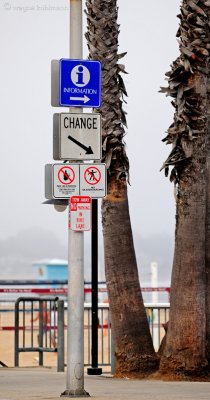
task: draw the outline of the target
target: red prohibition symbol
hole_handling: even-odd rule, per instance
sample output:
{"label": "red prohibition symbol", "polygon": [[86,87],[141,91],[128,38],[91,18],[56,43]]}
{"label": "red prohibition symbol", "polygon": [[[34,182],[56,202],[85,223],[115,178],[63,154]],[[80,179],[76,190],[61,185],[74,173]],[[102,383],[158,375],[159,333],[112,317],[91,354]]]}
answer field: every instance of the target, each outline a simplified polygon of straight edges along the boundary
{"label": "red prohibition symbol", "polygon": [[96,167],[94,166],[90,166],[92,167],[87,168],[84,173],[84,178],[87,183],[91,185],[95,185],[99,183],[101,179],[101,174],[100,170]]}
{"label": "red prohibition symbol", "polygon": [[70,184],[74,181],[75,177],[75,173],[73,169],[72,168],[68,166],[63,166],[65,167],[60,168],[58,172],[58,177],[59,181],[63,184],[69,185]]}

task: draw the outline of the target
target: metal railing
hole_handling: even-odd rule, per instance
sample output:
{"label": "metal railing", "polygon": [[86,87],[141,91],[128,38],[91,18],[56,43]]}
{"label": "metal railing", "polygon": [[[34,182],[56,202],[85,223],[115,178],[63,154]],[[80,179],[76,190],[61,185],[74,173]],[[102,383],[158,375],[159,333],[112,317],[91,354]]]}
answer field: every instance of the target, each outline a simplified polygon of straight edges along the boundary
{"label": "metal railing", "polygon": [[151,303],[145,303],[145,307],[148,319],[151,334],[155,351],[158,351],[161,342],[165,334],[165,330],[164,325],[169,321],[170,303],[161,303],[157,304]]}
{"label": "metal railing", "polygon": [[[19,366],[19,354],[22,352],[38,352],[39,356],[38,360],[41,367],[43,364],[43,354],[46,352],[58,352],[57,367],[58,371],[64,371],[66,349],[64,347],[64,330],[68,326],[63,322],[67,320],[67,304],[64,308],[64,302],[56,299],[48,298],[27,298],[23,297],[18,299],[15,304],[15,366]],[[114,352],[114,344],[112,338],[109,304],[101,302],[98,306],[98,366],[104,367],[107,371],[111,367],[112,373],[114,370],[114,365],[115,361]],[[165,333],[163,325],[169,320],[169,303],[155,304],[147,303],[145,304],[150,330],[156,352]],[[85,366],[91,366],[91,331],[92,327],[91,314],[91,304],[85,302],[84,307],[84,362]],[[47,325],[46,323],[45,316],[46,312],[50,315]],[[55,310],[56,306],[58,319],[55,323]]]}
{"label": "metal railing", "polygon": [[[111,366],[112,360],[112,355],[113,351],[112,346],[111,323],[109,307],[108,303],[99,303],[98,308],[98,366],[106,367]],[[85,350],[84,358],[85,366],[91,366],[91,350],[92,352],[91,345],[92,324],[91,317],[91,304],[87,302],[84,306],[84,336],[85,346],[86,352]]]}
{"label": "metal railing", "polygon": [[[98,304],[98,317],[99,321],[98,330],[98,365],[106,367],[110,365],[113,371],[114,357],[114,344],[111,332],[111,321],[110,317],[109,304]],[[158,351],[161,341],[164,336],[165,332],[164,325],[169,319],[170,304],[168,303],[152,304],[154,303],[145,303],[145,307],[148,319],[151,334],[155,350]],[[88,342],[87,350],[85,356],[85,365],[91,365],[91,304],[85,304],[84,308],[85,310],[85,343]]]}
{"label": "metal railing", "polygon": [[58,352],[57,363],[57,371],[64,371],[64,301],[60,300],[57,298],[36,298],[32,297],[28,298],[21,297],[15,301],[15,344],[14,349],[15,359],[14,363],[17,368],[19,365],[19,354],[22,352],[38,352],[39,356],[39,366],[43,366],[43,356],[44,352]]}
{"label": "metal railing", "polygon": [[[65,300],[67,297],[67,288],[68,284],[67,280],[49,280],[45,279],[35,280],[14,280],[8,279],[6,280],[0,280],[0,302],[7,301],[15,301],[18,297],[39,296],[58,296]],[[141,287],[142,294],[145,302],[152,301],[151,294],[157,292],[159,296],[159,301],[170,301],[170,287],[164,287]],[[98,283],[98,288],[99,298],[101,302],[107,298],[107,289],[105,280]],[[91,301],[91,294],[92,290],[91,286],[91,282],[84,281],[84,288],[85,302]]]}

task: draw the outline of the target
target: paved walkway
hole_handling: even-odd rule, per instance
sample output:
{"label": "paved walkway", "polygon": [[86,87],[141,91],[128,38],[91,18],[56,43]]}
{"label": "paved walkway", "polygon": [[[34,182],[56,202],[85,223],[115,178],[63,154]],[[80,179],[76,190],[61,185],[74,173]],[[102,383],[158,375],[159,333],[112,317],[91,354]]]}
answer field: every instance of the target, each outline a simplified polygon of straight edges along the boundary
{"label": "paved walkway", "polygon": [[[108,376],[102,376],[98,377],[90,376],[85,376],[85,390],[89,392],[91,396],[94,400],[125,400],[188,400],[210,400],[210,383],[205,383],[195,382],[191,383],[185,382],[173,382],[151,381],[143,380],[143,381],[123,379],[114,379]],[[58,373],[54,370],[49,368],[4,368],[0,367],[0,400],[52,400],[59,399],[61,394],[66,388],[65,384],[66,380],[66,373]]]}

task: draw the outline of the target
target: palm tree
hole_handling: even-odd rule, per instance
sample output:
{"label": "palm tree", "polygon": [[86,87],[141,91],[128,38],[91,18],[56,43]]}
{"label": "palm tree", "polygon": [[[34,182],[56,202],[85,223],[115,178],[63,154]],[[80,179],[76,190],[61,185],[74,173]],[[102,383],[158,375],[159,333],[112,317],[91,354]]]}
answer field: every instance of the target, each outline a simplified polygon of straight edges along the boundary
{"label": "palm tree", "polygon": [[207,112],[209,105],[208,83],[209,69],[209,39],[210,35],[209,22],[210,2],[205,0],[183,0],[180,10],[180,24],[178,32],[180,55],[172,65],[171,71],[166,74],[168,81],[168,87],[161,90],[174,98],[172,103],[175,108],[174,121],[168,130],[168,134],[164,141],[174,146],[163,167],[168,176],[169,167],[172,167],[170,179],[176,185],[176,221],[175,244],[171,291],[171,309],[165,349],[161,360],[160,368],[163,373],[170,372],[192,375],[202,375],[207,369],[207,346],[206,335],[210,336],[210,325],[208,331],[206,321],[206,310],[209,319],[209,311],[206,307],[208,300],[206,281],[207,264],[206,259],[207,235],[210,239],[209,228],[209,195],[207,189],[207,175],[206,162],[209,149],[208,140],[209,131]]}
{"label": "palm tree", "polygon": [[146,373],[157,367],[157,357],[154,351],[146,314],[141,293],[131,227],[129,212],[127,192],[127,183],[129,171],[129,164],[125,149],[124,139],[126,122],[125,114],[122,107],[123,99],[127,94],[121,74],[125,72],[124,65],[117,63],[125,54],[118,54],[118,46],[119,26],[117,22],[118,13],[117,0],[86,0],[87,10],[87,31],[86,36],[88,44],[90,59],[102,61],[102,106],[100,110],[102,117],[103,159],[106,163],[108,170],[108,194],[102,204],[102,217],[104,241],[106,278],[110,305],[112,326],[115,338],[117,365],[116,373],[121,374],[135,372]]}
{"label": "palm tree", "polygon": [[[210,369],[210,245],[209,247],[210,239],[210,110],[208,107],[207,112],[208,135],[207,144],[207,150],[208,154],[207,159],[207,184],[206,188],[207,192],[206,196],[207,196],[206,219],[206,249],[205,247],[206,253],[206,281],[207,279],[206,286],[206,356],[208,361],[209,367]],[[209,69],[208,76],[210,76],[210,71]],[[209,92],[208,96],[208,98],[210,94]]]}
{"label": "palm tree", "polygon": [[[208,131],[207,140],[207,160],[206,164],[207,168],[206,195],[207,196],[206,209],[206,245],[205,249],[206,253],[206,280],[207,278],[206,287],[206,354],[208,362],[210,369],[210,244],[210,187],[210,109],[209,105],[210,93],[209,79],[210,75],[210,64],[208,61],[208,72],[207,76],[208,81],[207,90],[207,100],[208,104],[207,109],[207,127]],[[210,21],[210,8],[207,14]]]}

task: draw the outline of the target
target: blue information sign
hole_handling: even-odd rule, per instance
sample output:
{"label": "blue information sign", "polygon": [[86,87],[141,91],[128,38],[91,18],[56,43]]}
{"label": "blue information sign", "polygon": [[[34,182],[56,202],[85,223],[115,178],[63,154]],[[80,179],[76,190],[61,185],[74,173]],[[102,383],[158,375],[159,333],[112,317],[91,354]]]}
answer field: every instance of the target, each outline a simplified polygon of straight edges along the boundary
{"label": "blue information sign", "polygon": [[98,61],[82,60],[60,59],[60,74],[59,97],[59,102],[61,106],[76,107],[90,107],[99,108],[101,104],[101,63]]}

